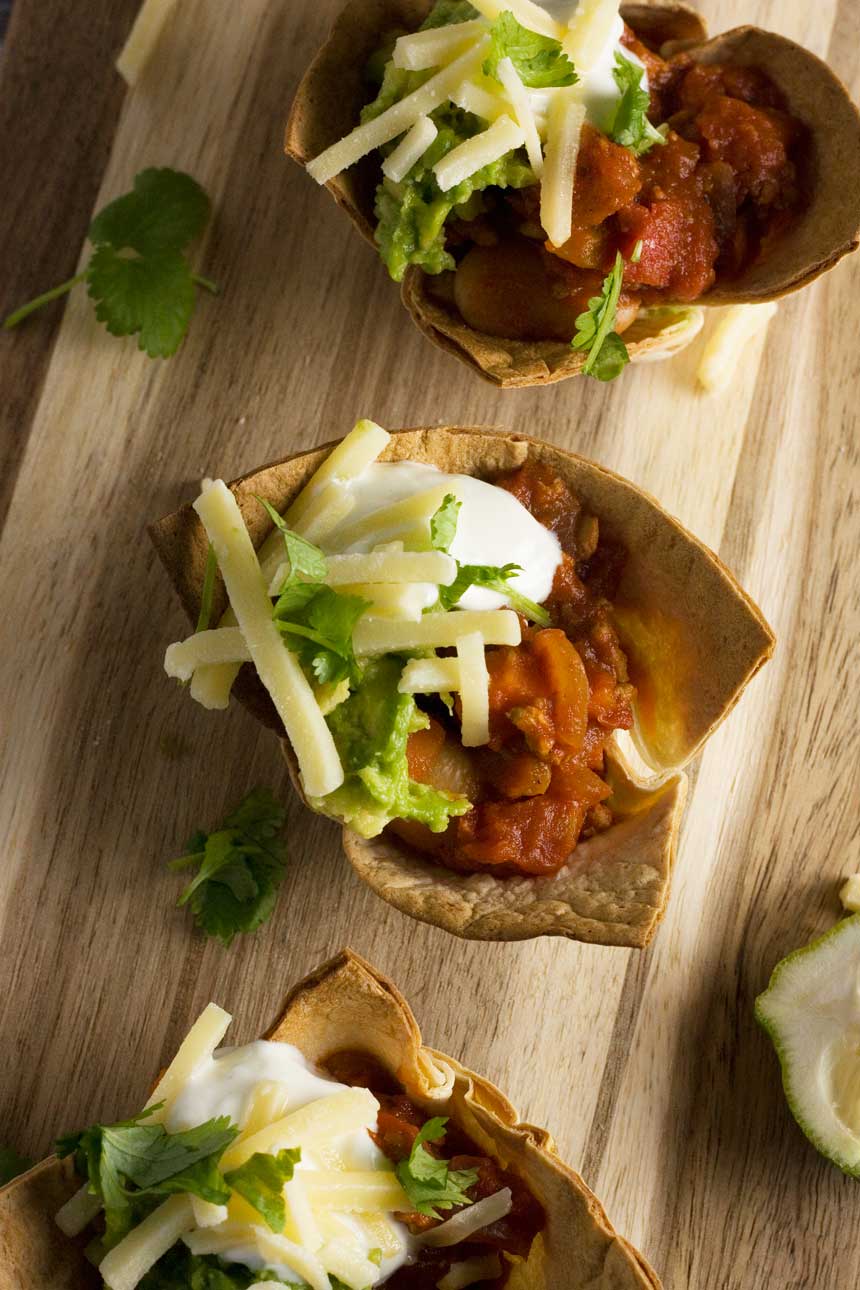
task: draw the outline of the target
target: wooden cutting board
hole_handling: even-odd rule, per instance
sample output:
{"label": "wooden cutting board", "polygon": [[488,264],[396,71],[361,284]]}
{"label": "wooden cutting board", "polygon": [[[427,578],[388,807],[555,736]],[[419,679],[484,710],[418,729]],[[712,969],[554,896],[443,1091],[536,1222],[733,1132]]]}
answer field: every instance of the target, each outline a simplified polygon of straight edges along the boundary
{"label": "wooden cutting board", "polygon": [[[856,830],[860,802],[857,404],[860,259],[783,304],[764,343],[753,343],[724,398],[704,398],[693,385],[700,344],[670,364],[631,369],[612,387],[577,380],[543,390],[498,393],[426,343],[408,321],[382,268],[325,195],[281,155],[282,128],[298,77],[324,36],[338,0],[184,0],[139,88],[126,95],[112,66],[137,0],[18,0],[0,77],[2,313],[73,271],[90,214],[148,164],[189,169],[212,193],[217,214],[198,261],[224,288],[220,299],[202,298],[186,345],[170,362],[153,362],[99,329],[82,292],[0,339],[2,374],[2,614],[0,645],[2,867],[0,879],[0,1139],[37,1156],[59,1131],[132,1111],[202,1005],[214,998],[234,1013],[236,1040],[257,1035],[296,978],[347,942],[397,979],[431,1040],[504,1087],[527,1119],[550,1126],[564,1155],[581,1169],[617,1224],[675,1287],[850,1287],[860,1274],[860,1244],[853,1238],[859,1186],[816,1157],[786,1112],[772,1050],[753,1020],[752,1003],[777,958],[835,921],[839,877],[860,867]],[[256,782],[289,796],[275,741],[240,710],[207,715],[161,673],[162,651],[185,623],[145,535],[145,524],[190,496],[203,473],[230,475],[345,432],[360,414],[389,425],[487,422],[545,437],[603,462],[648,489],[723,556],[762,606],[779,636],[779,651],[710,744],[696,773],[669,913],[650,952],[592,948],[548,939],[513,945],[469,944],[403,918],[362,887],[341,857],[335,827],[290,804],[291,869],[272,923],[227,951],[192,934],[164,862]],[[755,21],[810,45],[859,91],[860,8],[851,0],[707,0],[712,31]]]}

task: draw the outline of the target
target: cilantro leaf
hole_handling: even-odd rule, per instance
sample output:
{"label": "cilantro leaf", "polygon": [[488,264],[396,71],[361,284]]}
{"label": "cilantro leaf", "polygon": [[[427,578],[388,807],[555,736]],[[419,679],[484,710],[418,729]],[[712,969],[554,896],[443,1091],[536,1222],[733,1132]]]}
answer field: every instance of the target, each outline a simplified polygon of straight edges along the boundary
{"label": "cilantro leaf", "polygon": [[288,583],[274,607],[274,619],[289,648],[318,683],[337,682],[347,678],[353,686],[359,682],[360,672],[353,650],[352,635],[356,623],[371,603],[360,597],[339,593],[324,584],[292,584]]}
{"label": "cilantro leaf", "polygon": [[583,370],[584,374],[606,381],[616,378],[630,359],[624,341],[614,331],[618,302],[623,284],[624,262],[621,254],[617,252],[615,264],[605,279],[600,296],[592,297],[588,303],[588,310],[576,318],[576,335],[571,343],[573,349],[587,351],[588,355]]}
{"label": "cilantro leaf", "polygon": [[264,508],[283,536],[290,569],[284,588],[303,578],[313,582],[321,582],[325,579],[328,569],[327,560],[322,550],[297,533],[291,530],[274,507],[264,499],[256,495],[257,500]]}
{"label": "cilantro leaf", "polygon": [[439,586],[439,598],[435,608],[447,610],[455,606],[471,585],[482,587],[504,596],[511,608],[525,617],[545,627],[550,625],[551,619],[547,611],[533,601],[510,586],[510,580],[517,574],[523,571],[521,567],[513,562],[502,566],[487,566],[459,564],[456,577],[449,586]]}
{"label": "cilantro leaf", "polygon": [[294,1167],[301,1157],[301,1148],[286,1148],[274,1154],[256,1152],[238,1168],[225,1174],[225,1182],[260,1213],[271,1230],[277,1234],[283,1231],[286,1215],[283,1193],[284,1185],[293,1177]]}
{"label": "cilantro leaf", "polygon": [[31,1168],[33,1162],[19,1155],[13,1148],[0,1145],[0,1187]]}
{"label": "cilantro leaf", "polygon": [[67,293],[77,284],[85,281],[98,318],[113,336],[138,335],[138,347],[152,357],[168,357],[177,350],[187,331],[194,310],[197,285],[217,292],[214,283],[193,273],[184,253],[189,243],[202,232],[210,215],[210,201],[202,187],[189,175],[166,168],[150,168],[137,174],[132,191],[111,202],[93,219],[88,235],[95,248],[85,270],[21,307],[4,319],[4,327],[10,329],[43,305]]}
{"label": "cilantro leaf", "polygon": [[416,1136],[408,1159],[396,1164],[396,1174],[416,1212],[435,1219],[440,1217],[438,1210],[448,1210],[455,1206],[474,1203],[466,1192],[477,1180],[477,1170],[451,1171],[447,1161],[431,1155],[422,1144],[428,1141],[437,1142],[444,1137],[447,1118],[436,1117],[427,1121]]}
{"label": "cilantro leaf", "polygon": [[546,88],[574,85],[579,79],[572,63],[557,40],[538,34],[522,26],[510,11],[505,10],[495,19],[490,29],[490,53],[483,65],[484,74],[497,78],[498,62],[505,57],[510,58],[518,75],[525,86],[532,88]]}
{"label": "cilantro leaf", "polygon": [[110,202],[92,221],[88,236],[94,245],[109,244],[117,249],[132,248],[143,256],[170,250],[181,251],[203,232],[210,215],[210,201],[202,187],[189,175],[169,169],[148,168],[134,178],[132,191]]}
{"label": "cilantro leaf", "polygon": [[129,258],[107,243],[96,247],[90,262],[87,277],[87,291],[96,306],[96,316],[113,336],[139,335],[139,348],[153,358],[170,356],[176,351],[189,325],[196,300],[196,292],[190,267],[182,253],[169,249],[152,256]]}
{"label": "cilantro leaf", "polygon": [[430,542],[433,549],[445,553],[449,552],[456,535],[459,513],[462,503],[454,494],[447,494],[439,507],[430,520]]}
{"label": "cilantro leaf", "polygon": [[655,144],[662,145],[666,143],[666,128],[654,128],[647,115],[650,105],[649,91],[641,86],[644,69],[616,51],[613,77],[621,93],[608,134],[615,143],[628,148],[637,156],[645,155]]}
{"label": "cilantro leaf", "polygon": [[[271,1269],[252,1270],[244,1265],[235,1263],[226,1264],[216,1255],[197,1256],[191,1253],[183,1242],[179,1241],[154,1265],[139,1283],[138,1290],[248,1290],[260,1283],[279,1281],[278,1275]],[[295,1290],[310,1290],[303,1284]]]}
{"label": "cilantro leaf", "polygon": [[217,1168],[217,1163],[226,1148],[240,1132],[225,1115],[185,1131],[170,1135],[161,1124],[144,1123],[157,1107],[150,1107],[128,1120],[109,1126],[95,1125],[79,1133],[61,1137],[56,1144],[57,1155],[62,1159],[72,1154],[77,1172],[88,1179],[91,1192],[101,1197],[107,1212],[127,1209],[141,1197],[181,1192],[193,1194],[211,1203],[225,1204],[230,1194]]}
{"label": "cilantro leaf", "polygon": [[217,938],[228,948],[236,934],[253,932],[271,915],[286,865],[286,848],[277,836],[285,823],[285,811],[266,789],[258,789],[251,792],[224,821],[220,829],[209,834],[199,832],[190,840],[186,854],[170,863],[171,868],[179,870],[198,863],[198,872],[180,896],[178,906],[190,904],[197,924],[207,935]]}

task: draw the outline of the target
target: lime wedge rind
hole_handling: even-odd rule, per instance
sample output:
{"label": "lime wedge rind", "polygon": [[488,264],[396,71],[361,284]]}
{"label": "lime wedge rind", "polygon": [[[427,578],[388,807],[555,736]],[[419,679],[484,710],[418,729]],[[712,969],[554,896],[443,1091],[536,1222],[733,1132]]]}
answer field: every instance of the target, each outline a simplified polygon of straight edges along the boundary
{"label": "lime wedge rind", "polygon": [[860,913],[843,920],[822,936],[784,958],[775,967],[768,986],[755,1002],[755,1016],[771,1039],[780,1062],[784,1092],[792,1114],[807,1138],[822,1155],[852,1177],[860,1177],[860,1119],[855,1132],[838,1112],[830,1085],[831,1072],[829,1052],[854,1029],[860,1037]]}

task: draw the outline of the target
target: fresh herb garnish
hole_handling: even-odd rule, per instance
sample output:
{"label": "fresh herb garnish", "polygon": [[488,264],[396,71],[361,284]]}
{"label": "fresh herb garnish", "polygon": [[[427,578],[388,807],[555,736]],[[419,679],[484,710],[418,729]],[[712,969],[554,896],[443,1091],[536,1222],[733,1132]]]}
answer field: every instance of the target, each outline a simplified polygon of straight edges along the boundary
{"label": "fresh herb garnish", "polygon": [[216,284],[194,273],[184,254],[189,244],[202,232],[210,216],[210,200],[200,185],[188,174],[167,168],[142,170],[135,178],[132,191],[111,202],[94,218],[87,235],[95,248],[85,270],[16,310],[5,319],[3,326],[9,330],[46,303],[68,293],[77,283],[86,282],[88,294],[95,304],[97,317],[115,337],[139,334],[138,347],[152,357],[167,357],[176,352],[186,333],[193,313],[198,285],[216,294]]}
{"label": "fresh herb garnish", "polygon": [[510,58],[521,81],[529,88],[547,88],[573,85],[579,80],[572,63],[557,40],[534,32],[522,26],[510,11],[504,10],[494,21],[490,29],[490,52],[483,65],[484,74],[497,78],[498,62],[505,57]]}
{"label": "fresh herb garnish", "polygon": [[218,570],[217,559],[213,545],[210,543],[208,548],[201,597],[200,608],[195,633],[207,630],[210,625],[215,583]]}
{"label": "fresh herb garnish", "polygon": [[[501,566],[458,564],[458,571],[454,581],[448,586],[439,586],[438,600],[432,608],[436,610],[450,610],[471,586],[480,586],[503,596],[515,611],[542,626],[550,626],[550,615],[536,603],[510,586],[510,580],[524,570],[514,562]],[[452,494],[448,494],[430,520],[430,540],[432,548],[448,553],[455,538],[461,501]]]}
{"label": "fresh herb garnish", "polygon": [[576,335],[570,344],[576,350],[587,351],[587,357],[582,372],[604,382],[616,378],[630,360],[624,340],[614,331],[618,303],[623,283],[624,261],[619,251],[613,268],[604,280],[600,295],[588,300],[588,310],[576,318]]}
{"label": "fresh herb garnish", "polygon": [[290,568],[281,591],[300,581],[321,582],[325,579],[328,568],[326,558],[322,550],[294,531],[290,529],[276,509],[264,499],[256,495],[257,501],[261,504],[284,539],[286,553]]}
{"label": "fresh herb garnish", "polygon": [[439,586],[439,600],[434,608],[446,610],[453,608],[471,586],[478,586],[497,593],[505,598],[510,607],[520,614],[543,627],[549,626],[551,622],[550,614],[539,605],[510,586],[510,579],[523,572],[522,567],[514,563],[509,563],[503,566],[487,566],[460,564],[454,581],[449,586]]}
{"label": "fresh herb garnish", "polygon": [[217,938],[228,948],[236,934],[253,932],[270,916],[286,865],[286,847],[278,837],[285,821],[285,811],[266,789],[255,789],[224,820],[220,829],[208,834],[199,830],[189,841],[186,854],[170,863],[170,868],[179,870],[198,863],[199,871],[179,898],[178,905],[190,904],[197,924],[207,935]]}
{"label": "fresh herb garnish", "polygon": [[613,77],[621,93],[608,134],[615,143],[628,148],[637,156],[645,155],[654,145],[666,144],[667,127],[655,128],[647,117],[650,104],[649,91],[641,86],[644,68],[616,52]]}
{"label": "fresh herb garnish", "polygon": [[13,1148],[0,1145],[0,1186],[4,1185],[19,1175],[31,1168],[33,1162],[20,1156]]}
{"label": "fresh herb garnish", "polygon": [[454,494],[447,494],[444,498],[442,503],[430,520],[430,539],[432,548],[447,554],[450,550],[456,534],[459,513],[462,503]]}
{"label": "fresh herb garnish", "polygon": [[465,1192],[474,1185],[478,1176],[476,1170],[451,1171],[447,1161],[431,1155],[422,1144],[428,1141],[436,1142],[445,1137],[446,1117],[436,1117],[427,1121],[418,1132],[408,1159],[397,1164],[396,1174],[415,1211],[431,1218],[440,1218],[439,1210],[448,1210],[455,1206],[472,1204],[472,1200]]}
{"label": "fresh herb garnish", "polygon": [[102,1199],[106,1211],[127,1209],[143,1197],[161,1196],[180,1192],[194,1195],[213,1204],[225,1204],[231,1194],[216,1166],[221,1156],[240,1132],[226,1115],[173,1135],[160,1124],[144,1123],[158,1107],[152,1106],[128,1120],[109,1126],[94,1125],[82,1132],[61,1137],[55,1145],[59,1158],[74,1156],[75,1171],[88,1180],[91,1191]]}
{"label": "fresh herb garnish", "polygon": [[292,1179],[295,1165],[301,1158],[301,1148],[285,1148],[275,1154],[255,1153],[238,1168],[224,1175],[225,1182],[259,1212],[271,1230],[277,1234],[283,1231],[286,1215],[283,1193],[284,1185]]}

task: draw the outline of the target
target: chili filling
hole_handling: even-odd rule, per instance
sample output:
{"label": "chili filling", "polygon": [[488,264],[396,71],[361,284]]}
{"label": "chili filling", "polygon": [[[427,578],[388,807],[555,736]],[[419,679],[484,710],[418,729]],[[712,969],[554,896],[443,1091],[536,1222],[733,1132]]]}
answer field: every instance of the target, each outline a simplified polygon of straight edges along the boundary
{"label": "chili filling", "polygon": [[[696,64],[686,52],[664,60],[626,27],[622,41],[646,65],[651,102],[650,119],[667,127],[666,142],[638,157],[589,125],[583,126],[573,197],[573,226],[570,238],[560,247],[549,243],[540,222],[540,185],[485,193],[485,210],[473,220],[451,220],[448,229],[448,249],[459,258],[453,284],[453,299],[466,322],[482,331],[517,339],[571,339],[576,321],[620,253],[626,265],[615,330],[628,328],[640,306],[694,301],[721,279],[732,279],[763,255],[801,210],[805,128],[788,113],[781,93],[762,69],[721,64]],[[450,300],[450,286],[438,281],[433,290]]]}
{"label": "chili filling", "polygon": [[[511,1191],[513,1205],[507,1216],[472,1234],[468,1239],[449,1247],[425,1247],[417,1249],[415,1261],[395,1271],[385,1284],[393,1290],[435,1290],[438,1282],[453,1264],[496,1251],[525,1259],[535,1236],[544,1224],[543,1210],[520,1178],[482,1153],[475,1143],[449,1120],[442,1140],[424,1143],[424,1149],[437,1158],[445,1158],[452,1170],[476,1170],[478,1178],[466,1192],[473,1203],[508,1187]],[[320,1064],[340,1083],[369,1088],[381,1103],[376,1132],[370,1134],[380,1150],[395,1164],[409,1157],[417,1133],[429,1117],[403,1093],[402,1089],[375,1059],[359,1050],[338,1050]],[[417,1236],[453,1216],[459,1209],[453,1208],[437,1220],[416,1212],[395,1214]],[[500,1290],[507,1280],[508,1263],[502,1257],[503,1275],[480,1285]]]}
{"label": "chili filling", "polygon": [[410,734],[407,750],[410,777],[469,797],[473,808],[438,835],[415,821],[396,821],[388,827],[407,842],[452,869],[467,872],[490,870],[497,875],[556,873],[580,840],[608,827],[614,818],[607,801],[612,792],[604,777],[605,745],[614,730],[632,727],[634,688],[628,680],[627,661],[611,619],[611,605],[624,563],[624,551],[601,538],[597,519],[585,511],[562,478],[545,464],[531,463],[496,480],[558,537],[563,553],[546,606],[553,624],[543,629],[524,627],[521,645],[488,649],[490,741],[484,748],[464,749],[456,722],[441,705],[432,709],[429,728]]}

